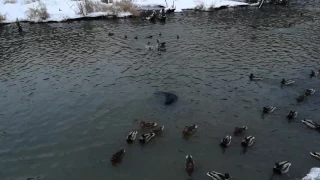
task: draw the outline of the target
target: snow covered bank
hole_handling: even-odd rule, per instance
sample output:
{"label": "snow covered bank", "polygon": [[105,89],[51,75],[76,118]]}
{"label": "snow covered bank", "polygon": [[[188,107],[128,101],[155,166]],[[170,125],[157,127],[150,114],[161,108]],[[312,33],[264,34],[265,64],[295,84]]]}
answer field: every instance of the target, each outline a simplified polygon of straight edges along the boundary
{"label": "snow covered bank", "polygon": [[164,0],[135,0],[134,2],[139,5],[145,5],[143,6],[150,5],[159,5],[171,7],[174,6],[176,9],[175,13],[176,12],[180,12],[185,9],[192,9],[197,8],[203,10],[215,9],[223,7],[227,7],[244,6],[249,6],[249,4],[247,3],[229,0],[167,0],[168,6]]}
{"label": "snow covered bank", "polygon": [[122,17],[139,14],[139,12],[131,12],[135,9],[142,6],[161,5],[167,7],[175,7],[177,12],[181,12],[182,10],[187,9],[210,10],[223,7],[246,6],[250,4],[246,3],[229,0],[167,0],[168,4],[163,0],[113,0],[114,3],[104,3],[112,0],[103,0],[104,2],[100,0],[1,0],[4,2],[0,2],[0,23],[10,23],[15,22],[17,18],[21,21],[39,22],[58,21],[56,22],[87,17],[113,16]]}
{"label": "snow covered bank", "polygon": [[[70,19],[75,19],[83,17],[93,17],[113,15],[120,17],[130,16],[132,14],[130,12],[126,12],[119,6],[115,4],[108,4],[104,3],[99,0],[82,1],[62,0],[4,0],[2,4],[0,1],[0,14],[4,17],[2,21],[4,23],[10,23],[15,22],[17,18],[21,21],[39,22],[58,21],[62,21]],[[13,1],[7,4],[6,1]],[[88,3],[90,3],[90,7],[89,7]]]}
{"label": "snow covered bank", "polygon": [[304,180],[320,180],[320,168],[318,168],[314,167],[316,168],[311,168],[310,172],[303,178],[301,179]]}

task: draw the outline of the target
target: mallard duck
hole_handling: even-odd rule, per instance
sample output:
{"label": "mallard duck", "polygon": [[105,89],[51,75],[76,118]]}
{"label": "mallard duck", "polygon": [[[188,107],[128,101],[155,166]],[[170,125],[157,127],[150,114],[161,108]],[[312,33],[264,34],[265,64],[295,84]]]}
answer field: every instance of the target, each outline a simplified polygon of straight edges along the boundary
{"label": "mallard duck", "polygon": [[261,77],[257,77],[255,76],[251,73],[249,77],[251,81],[256,81],[263,80],[263,78]]}
{"label": "mallard duck", "polygon": [[209,171],[211,172],[207,172],[207,176],[208,176],[214,180],[228,180],[230,177],[231,176],[227,173],[224,174],[213,171]]}
{"label": "mallard duck", "polygon": [[305,94],[298,96],[296,99],[298,103],[305,101],[307,98]]}
{"label": "mallard duck", "polygon": [[310,76],[311,78],[316,76],[320,73],[317,71],[313,71],[312,69]]}
{"label": "mallard duck", "polygon": [[235,135],[240,135],[244,133],[247,129],[247,127],[245,126],[241,127],[235,127],[234,134]]}
{"label": "mallard duck", "polygon": [[110,32],[108,34],[109,36],[113,36],[115,34]]}
{"label": "mallard duck", "polygon": [[197,128],[197,126],[198,125],[194,124],[190,126],[185,126],[184,131],[183,129],[183,134],[186,136],[191,135],[196,132]]}
{"label": "mallard duck", "polygon": [[319,129],[319,125],[315,122],[311,120],[305,119],[301,121],[303,122],[301,123],[303,123],[307,126],[313,129]]}
{"label": "mallard duck", "polygon": [[158,46],[161,47],[165,47],[166,43],[167,42],[158,42]]}
{"label": "mallard duck", "polygon": [[305,93],[305,95],[310,96],[308,95],[313,95],[315,93],[315,89],[311,88],[312,89],[307,89]]}
{"label": "mallard duck", "polygon": [[190,176],[191,176],[194,170],[195,166],[195,162],[192,157],[191,155],[187,155],[186,158],[185,164],[185,168],[187,172],[189,175]]}
{"label": "mallard duck", "polygon": [[155,135],[155,133],[151,132],[150,133],[142,134],[139,140],[141,143],[145,143],[150,141]]}
{"label": "mallard duck", "polygon": [[161,126],[155,129],[150,131],[151,132],[157,134],[159,134],[163,132],[164,126]]}
{"label": "mallard duck", "polygon": [[253,145],[255,138],[255,137],[251,135],[252,136],[249,136],[243,139],[243,140],[241,144],[243,147],[249,147]]}
{"label": "mallard duck", "polygon": [[136,131],[131,131],[127,137],[126,138],[127,143],[131,144],[135,139],[138,132]]}
{"label": "mallard duck", "polygon": [[273,168],[273,171],[278,174],[284,174],[288,172],[291,165],[292,164],[287,161],[282,161],[284,162],[276,163],[275,164]]}
{"label": "mallard duck", "polygon": [[157,123],[155,122],[147,122],[141,121],[140,126],[143,128],[153,128],[157,126]]}
{"label": "mallard duck", "polygon": [[295,81],[291,80],[282,79],[281,84],[285,85],[289,85],[295,83],[293,82]]}
{"label": "mallard duck", "polygon": [[293,119],[297,117],[298,113],[297,111],[290,111],[287,116],[287,117],[289,120]]}
{"label": "mallard duck", "polygon": [[320,152],[310,152],[310,155],[318,159],[320,159]]}
{"label": "mallard duck", "polygon": [[220,145],[220,146],[224,147],[228,147],[231,143],[231,141],[232,137],[228,135],[226,137],[221,140]]}
{"label": "mallard duck", "polygon": [[124,148],[123,150],[122,148],[121,150],[117,152],[114,154],[113,155],[111,159],[112,164],[113,163],[116,163],[121,162],[124,156],[125,152]]}
{"label": "mallard duck", "polygon": [[271,113],[277,108],[274,106],[267,106],[263,108],[263,112],[266,113]]}

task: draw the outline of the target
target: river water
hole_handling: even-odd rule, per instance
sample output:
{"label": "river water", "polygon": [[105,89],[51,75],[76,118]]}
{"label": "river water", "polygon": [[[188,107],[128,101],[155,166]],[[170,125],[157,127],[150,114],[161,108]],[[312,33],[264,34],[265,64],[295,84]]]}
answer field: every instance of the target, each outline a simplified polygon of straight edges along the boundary
{"label": "river water", "polygon": [[[244,8],[224,10],[212,13],[188,13],[171,15],[165,24],[130,19],[103,21],[91,21],[68,23],[23,25],[25,32],[21,36],[17,33],[14,25],[8,25],[0,28],[0,61],[1,67],[0,98],[0,180],[29,180],[34,179],[57,180],[62,179],[73,180],[128,180],[177,180],[190,179],[184,169],[185,154],[191,154],[196,162],[196,169],[192,177],[196,180],[208,179],[206,172],[212,170],[229,173],[239,180],[266,180],[270,178],[273,164],[278,161],[289,160],[292,165],[288,176],[275,177],[274,179],[294,179],[303,177],[311,167],[319,166],[319,161],[309,156],[309,151],[320,151],[319,133],[305,127],[299,120],[306,118],[319,121],[320,96],[317,92],[304,103],[297,104],[295,98],[309,88],[314,88],[320,91],[320,77],[309,78],[310,71],[319,69],[320,45],[320,3],[309,2],[292,4],[286,7],[265,7],[260,10],[253,8]],[[143,147],[136,141],[133,145],[126,145],[125,138],[130,130],[139,129],[139,123],[133,119],[157,122],[165,127],[164,133]],[[247,134],[256,136],[256,144],[243,155],[240,143],[243,137],[234,137],[232,144],[223,154],[218,144],[225,135],[232,134],[234,126],[248,126]],[[171,106],[163,106],[163,97],[154,95],[155,90],[173,92],[179,96],[179,100]],[[167,43],[167,51],[158,56],[157,50],[150,50],[145,46],[149,40],[154,47],[158,38]],[[123,162],[115,167],[110,164],[110,156],[122,148],[127,149]],[[198,130],[194,136],[187,140],[182,138],[182,128],[193,123],[198,123]],[[262,108],[267,105],[273,105],[278,108],[272,115],[261,116]],[[280,87],[281,78],[293,78],[296,82],[292,87]],[[298,119],[288,124],[286,114],[291,110],[298,110]],[[264,81],[258,83],[250,82],[247,76],[251,73],[264,77]],[[114,32],[115,36],[108,36],[108,32]],[[153,34],[153,39],[143,38]],[[162,32],[162,37],[158,37],[158,32]],[[128,39],[123,38],[126,33]]]}

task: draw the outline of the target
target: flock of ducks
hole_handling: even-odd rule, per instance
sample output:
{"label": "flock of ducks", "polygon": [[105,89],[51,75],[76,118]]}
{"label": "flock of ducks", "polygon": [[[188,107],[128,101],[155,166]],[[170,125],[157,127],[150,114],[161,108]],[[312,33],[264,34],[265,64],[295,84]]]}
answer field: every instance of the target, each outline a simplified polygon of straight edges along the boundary
{"label": "flock of ducks", "polygon": [[[164,126],[160,126],[155,122],[147,122],[141,121],[139,126],[143,129],[148,129],[149,132],[141,134],[139,141],[141,144],[145,144],[151,141],[156,135],[161,134],[164,130]],[[291,162],[285,161],[276,163],[273,167],[274,174],[287,174],[290,168]],[[207,176],[214,180],[227,180],[231,178],[230,173],[221,173],[213,171],[207,172]],[[191,176],[195,169],[195,161],[191,155],[187,155],[185,161],[185,169],[189,176]],[[242,140],[241,145],[245,153],[247,149],[253,145],[255,141],[255,137],[253,135],[249,135]],[[124,148],[120,150],[111,156],[111,161],[113,165],[122,162],[125,152]],[[195,123],[194,125],[187,126],[183,129],[182,133],[184,137],[188,137],[193,135],[197,131],[198,127]],[[174,94],[165,92],[160,92],[165,95],[166,98],[164,104],[169,105],[176,101],[178,97]],[[320,132],[320,125],[311,120],[305,119],[301,122],[308,127],[316,130]],[[227,135],[220,141],[220,145],[225,151],[225,148],[229,147],[232,141],[232,136]],[[304,94],[303,94],[296,98],[297,102],[301,102],[305,100],[306,96],[310,96],[315,93],[315,89],[307,89]],[[126,142],[131,145],[135,140],[139,132],[135,130],[129,133],[126,138]],[[235,127],[234,132],[234,136],[238,136],[242,135],[247,131],[248,127],[245,126],[241,127]],[[263,114],[269,114],[274,112],[276,108],[275,106],[267,106],[263,107]],[[159,54],[165,50],[166,43],[157,39],[158,46],[158,50]],[[287,118],[290,120],[297,118],[299,112],[295,111],[291,111],[287,114]],[[287,86],[292,85],[295,81],[288,79],[282,79],[280,84]],[[257,77],[250,73],[249,78],[252,81],[261,81],[264,79],[261,77]],[[310,152],[311,156],[320,159],[320,152]],[[310,75],[311,78],[316,76],[320,73],[317,71],[312,71]],[[108,35],[113,37],[114,33],[109,33]],[[133,39],[139,39],[136,35]],[[148,36],[145,38],[152,38],[152,36]],[[125,40],[127,37],[125,34]],[[177,40],[179,37],[177,34]],[[158,34],[161,36],[161,33]],[[150,42],[147,43],[150,45]]]}

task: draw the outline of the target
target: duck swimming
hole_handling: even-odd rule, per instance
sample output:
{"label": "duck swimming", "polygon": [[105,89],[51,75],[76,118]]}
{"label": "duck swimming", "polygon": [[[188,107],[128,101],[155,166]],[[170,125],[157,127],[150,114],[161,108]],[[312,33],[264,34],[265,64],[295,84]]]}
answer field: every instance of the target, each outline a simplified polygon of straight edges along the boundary
{"label": "duck swimming", "polygon": [[305,93],[305,95],[309,96],[314,94],[315,93],[315,89],[311,88],[312,89],[307,89]]}
{"label": "duck swimming", "polygon": [[320,152],[310,152],[310,155],[318,159],[320,159]]}
{"label": "duck swimming", "polygon": [[232,137],[228,135],[226,137],[221,140],[220,145],[221,146],[226,148],[227,147],[231,144],[231,141]]}
{"label": "duck swimming", "polygon": [[109,36],[113,36],[115,34],[110,32],[108,34]]}
{"label": "duck swimming", "polygon": [[312,69],[310,76],[311,78],[316,76],[320,73],[317,71],[313,71]]}
{"label": "duck swimming", "polygon": [[194,124],[190,126],[185,126],[185,127],[183,131],[183,135],[187,136],[191,135],[195,133],[197,129],[197,125],[195,124]]}
{"label": "duck swimming", "polygon": [[245,126],[241,127],[235,127],[234,134],[235,136],[243,134],[247,129],[247,127]]}
{"label": "duck swimming", "polygon": [[243,140],[241,144],[243,147],[249,147],[253,145],[255,138],[255,137],[251,135],[252,136],[249,136],[243,139]]}
{"label": "duck swimming", "polygon": [[311,120],[305,119],[301,121],[303,122],[301,123],[303,123],[310,128],[315,129],[320,129],[320,126],[315,122]]}
{"label": "duck swimming", "polygon": [[113,155],[111,159],[112,164],[113,163],[116,163],[121,162],[124,156],[125,152],[124,148],[123,150],[122,148],[121,150],[117,152],[114,154]]}
{"label": "duck swimming", "polygon": [[256,81],[263,80],[263,78],[261,77],[257,77],[255,76],[251,73],[249,77],[250,80],[252,81]]}
{"label": "duck swimming", "polygon": [[275,164],[273,168],[273,171],[278,174],[284,174],[288,172],[291,165],[292,164],[287,161],[282,161],[284,162],[276,163]]}
{"label": "duck swimming", "polygon": [[296,99],[298,103],[305,101],[307,98],[305,94],[298,96]]}
{"label": "duck swimming", "polygon": [[138,132],[136,131],[131,131],[127,137],[126,138],[127,143],[131,144],[131,142],[132,144],[135,139]]}
{"label": "duck swimming", "polygon": [[179,37],[181,36],[177,35],[177,39],[181,38]]}
{"label": "duck swimming", "polygon": [[211,171],[207,173],[207,177],[208,176],[214,180],[228,180],[230,177],[231,176],[227,173],[224,174],[213,171]]}
{"label": "duck swimming", "polygon": [[141,120],[140,127],[145,128],[153,128],[157,126],[157,123],[155,122],[147,122],[142,121]]}
{"label": "duck swimming", "polygon": [[289,120],[293,119],[297,117],[298,113],[297,111],[290,111],[287,116],[287,117]]}
{"label": "duck swimming", "polygon": [[127,39],[127,35],[125,35],[124,38]]}
{"label": "duck swimming", "polygon": [[294,83],[294,82],[295,81],[291,80],[282,79],[281,84],[284,85],[290,85]]}
{"label": "duck swimming", "polygon": [[139,140],[141,143],[145,143],[150,141],[155,135],[155,133],[151,132],[150,133],[142,134]]}
{"label": "duck swimming", "polygon": [[185,168],[187,172],[189,175],[190,176],[191,176],[194,170],[195,166],[195,162],[192,157],[191,155],[187,155],[186,158],[185,164]]}
{"label": "duck swimming", "polygon": [[134,39],[138,39],[137,35],[136,37],[135,35]]}
{"label": "duck swimming", "polygon": [[271,113],[277,108],[274,106],[267,106],[263,108],[263,113]]}
{"label": "duck swimming", "polygon": [[151,132],[157,134],[159,134],[163,132],[164,126],[161,126],[155,129],[150,131]]}

